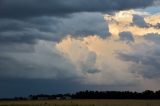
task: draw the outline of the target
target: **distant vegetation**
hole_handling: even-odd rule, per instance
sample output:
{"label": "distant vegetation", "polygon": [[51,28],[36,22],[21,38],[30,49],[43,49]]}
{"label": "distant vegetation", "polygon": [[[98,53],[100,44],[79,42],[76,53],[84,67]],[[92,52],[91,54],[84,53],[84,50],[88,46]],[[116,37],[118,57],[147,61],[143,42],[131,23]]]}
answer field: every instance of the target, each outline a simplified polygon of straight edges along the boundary
{"label": "distant vegetation", "polygon": [[27,100],[23,101],[25,100],[13,101],[2,101],[0,102],[0,106],[160,106],[160,100],[126,100],[122,99],[124,100],[120,100],[104,99],[106,100],[102,99],[77,99],[79,100],[75,99],[77,100]]}
{"label": "distant vegetation", "polygon": [[160,99],[160,91],[156,91],[156,92],[148,90],[145,91],[140,93],[139,92],[123,91],[91,91],[85,90],[87,91],[82,91],[72,94],[65,94],[49,95],[40,94],[38,95],[31,95],[27,97],[21,97],[9,98],[11,99],[7,98],[8,99],[4,98],[0,100],[50,100],[55,99],[59,100],[66,99]]}
{"label": "distant vegetation", "polygon": [[139,93],[137,92],[123,91],[82,91],[72,94],[66,94],[48,95],[41,94],[39,95],[31,95],[27,97],[17,97],[10,99],[1,99],[0,104],[0,106],[160,106],[160,91],[152,92],[154,91],[147,90],[146,91]]}

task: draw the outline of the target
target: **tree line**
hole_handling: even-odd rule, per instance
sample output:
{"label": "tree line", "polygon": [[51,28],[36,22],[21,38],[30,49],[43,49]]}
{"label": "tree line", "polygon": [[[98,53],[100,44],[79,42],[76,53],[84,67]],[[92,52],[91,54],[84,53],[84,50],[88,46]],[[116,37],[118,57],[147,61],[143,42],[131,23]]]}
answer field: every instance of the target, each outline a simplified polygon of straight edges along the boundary
{"label": "tree line", "polygon": [[80,99],[160,99],[160,91],[156,91],[156,92],[148,90],[145,91],[140,93],[136,92],[126,91],[85,91],[77,92],[76,94],[72,95],[73,98]]}
{"label": "tree line", "polygon": [[160,90],[158,91],[154,91],[156,92],[149,90],[147,90],[143,92],[139,92],[123,91],[91,91],[85,90],[87,91],[82,91],[71,94],[70,93],[66,94],[62,94],[50,95],[38,94],[40,95],[31,95],[27,97],[18,97],[7,99],[4,98],[0,100],[37,100],[41,99],[42,100],[57,99],[59,100],[64,99],[160,99]]}

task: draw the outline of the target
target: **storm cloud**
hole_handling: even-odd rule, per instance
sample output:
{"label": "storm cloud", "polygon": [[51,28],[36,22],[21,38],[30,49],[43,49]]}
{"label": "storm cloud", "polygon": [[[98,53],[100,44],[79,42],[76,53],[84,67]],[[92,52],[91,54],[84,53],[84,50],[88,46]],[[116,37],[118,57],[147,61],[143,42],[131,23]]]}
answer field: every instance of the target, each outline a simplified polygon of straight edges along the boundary
{"label": "storm cloud", "polygon": [[105,37],[109,35],[109,33],[108,28],[102,15],[103,14],[97,13],[82,13],[78,14],[73,14],[72,17],[68,18],[60,18],[50,17],[44,16],[46,17],[33,18],[24,20],[4,19],[0,19],[0,43],[25,43],[32,44],[36,43],[37,39],[38,40],[59,41],[67,35],[69,34],[73,36],[74,37],[79,37],[97,34],[98,35],[104,38]]}
{"label": "storm cloud", "polygon": [[107,12],[120,10],[136,8],[141,8],[152,5],[156,0],[133,0],[100,0],[102,1],[96,0],[66,0],[68,1],[60,0],[44,0],[46,1],[40,0],[13,0],[15,1],[7,0],[0,0],[0,17],[3,18],[25,18],[43,16],[65,16],[69,14],[80,12]]}
{"label": "storm cloud", "polygon": [[0,97],[5,97],[21,95],[27,95],[37,93],[53,93],[57,93],[70,92],[89,89],[94,90],[127,90],[139,90],[150,89],[154,90],[160,88],[159,81],[160,72],[158,71],[160,63],[159,59],[160,49],[159,45],[160,40],[159,36],[160,36],[159,24],[160,14],[151,14],[144,11],[146,7],[155,5],[155,1],[157,2],[160,0],[44,0],[0,0],[0,87],[1,85],[0,93],[1,93]]}

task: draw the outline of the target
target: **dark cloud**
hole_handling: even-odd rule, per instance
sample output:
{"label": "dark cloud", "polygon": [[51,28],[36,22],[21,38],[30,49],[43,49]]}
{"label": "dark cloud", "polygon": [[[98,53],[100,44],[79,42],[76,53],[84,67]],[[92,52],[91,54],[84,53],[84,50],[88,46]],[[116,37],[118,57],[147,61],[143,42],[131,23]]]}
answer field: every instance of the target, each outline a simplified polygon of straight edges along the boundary
{"label": "dark cloud", "polygon": [[[68,60],[59,54],[59,53],[54,47],[53,49],[54,44],[52,43],[50,44],[46,42],[39,42],[38,44],[34,46],[34,51],[21,51],[15,50],[17,49],[11,51],[7,50],[2,52],[0,52],[0,76],[2,77],[13,78],[17,78],[36,79],[40,79],[38,78],[47,79],[56,79],[76,77],[77,75],[75,71],[73,70],[76,70],[74,65]],[[23,49],[23,46],[19,46],[22,47]],[[64,72],[67,71],[67,73]]]}
{"label": "dark cloud", "polygon": [[130,41],[133,42],[134,40],[134,38],[131,32],[122,32],[119,34],[120,40],[130,42]]}
{"label": "dark cloud", "polygon": [[7,0],[0,0],[0,17],[3,18],[25,18],[29,17],[48,16],[64,16],[72,13],[81,12],[107,12],[119,10],[135,8],[142,8],[147,6],[152,5],[155,0],[135,0],[100,0],[102,1],[96,0],[66,0],[68,1],[62,0],[44,0],[46,1],[40,0],[13,0],[15,1]]}
{"label": "dark cloud", "polygon": [[119,55],[120,59],[124,60],[122,61],[127,61],[135,63],[130,67],[130,70],[134,73],[138,73],[138,74],[143,76],[144,78],[155,79],[160,77],[160,70],[159,72],[160,67],[160,63],[159,58],[160,60],[159,56],[160,52],[158,49],[157,51],[155,51],[147,55],[133,54],[128,54],[120,53]]}
{"label": "dark cloud", "polygon": [[101,70],[97,69],[95,66],[97,58],[97,57],[96,53],[92,52],[91,51],[85,60],[85,61],[82,65],[81,63],[83,73],[86,74],[86,73],[93,74],[101,72]]}
{"label": "dark cloud", "polygon": [[147,27],[148,26],[144,19],[144,17],[139,15],[133,15],[133,24],[139,27]]}
{"label": "dark cloud", "polygon": [[36,43],[37,40],[44,40],[55,41],[59,41],[67,35],[71,35],[74,37],[80,37],[97,34],[98,35],[102,37],[105,37],[109,35],[108,28],[103,17],[100,13],[82,13],[78,14],[74,14],[69,18],[60,18],[50,17],[44,16],[46,17],[40,17],[23,20],[5,19],[1,19],[0,22],[0,41],[1,45],[3,43],[7,44],[8,43],[25,43],[32,44]]}
{"label": "dark cloud", "polygon": [[[64,57],[58,52],[54,46],[59,41],[65,37],[69,34],[73,37],[82,37],[96,34],[102,37],[106,37],[108,32],[108,27],[107,27],[102,15],[99,13],[80,13],[78,14],[73,14],[68,18],[61,18],[44,16],[42,17],[36,17],[22,20],[12,19],[0,19],[0,57],[0,77],[8,78],[33,79],[50,79],[59,80],[67,78],[71,78],[71,79],[76,81],[82,79],[82,75],[81,77],[76,74],[78,74],[75,67],[70,60]],[[83,69],[89,73],[95,73],[99,70],[92,66],[95,61],[95,54],[91,53],[91,54],[87,61],[91,61],[94,60],[91,64],[91,67],[85,66]]]}
{"label": "dark cloud", "polygon": [[25,96],[41,94],[46,94],[53,95],[51,94],[73,93],[78,91],[87,90],[124,90],[128,89],[135,90],[135,85],[129,85],[123,86],[119,85],[111,86],[105,86],[91,85],[81,84],[74,81],[76,80],[70,79],[63,79],[59,80],[51,79],[33,79],[15,78],[0,78],[0,84],[1,88],[0,93],[1,93],[0,98],[2,98],[9,97],[7,98],[18,96],[18,97],[20,96],[24,97]]}
{"label": "dark cloud", "polygon": [[85,89],[84,84],[83,86],[80,84],[76,82],[72,79],[58,79],[60,80],[52,79],[34,79],[16,78],[0,78],[0,84],[1,88],[0,93],[1,93],[0,98],[4,98],[7,97],[9,98],[17,96],[26,96],[26,97],[30,95],[44,94],[48,94],[52,95],[53,94],[66,93],[70,93],[78,91],[82,89],[86,90]]}
{"label": "dark cloud", "polygon": [[160,43],[159,40],[160,42],[160,34],[156,33],[149,33],[143,37],[145,38],[145,39],[149,41],[153,42],[157,44]]}
{"label": "dark cloud", "polygon": [[95,68],[90,69],[92,68],[89,69],[85,71],[88,73],[93,74],[101,72],[101,71]]}
{"label": "dark cloud", "polygon": [[14,53],[18,52],[23,53],[24,52],[29,53],[30,52],[34,52],[34,45],[30,44],[22,44],[16,43],[12,43],[10,44],[0,44],[0,51],[1,49],[0,54],[2,55],[3,54],[10,53]]}
{"label": "dark cloud", "polygon": [[160,29],[160,23],[157,23],[155,26],[155,28]]}

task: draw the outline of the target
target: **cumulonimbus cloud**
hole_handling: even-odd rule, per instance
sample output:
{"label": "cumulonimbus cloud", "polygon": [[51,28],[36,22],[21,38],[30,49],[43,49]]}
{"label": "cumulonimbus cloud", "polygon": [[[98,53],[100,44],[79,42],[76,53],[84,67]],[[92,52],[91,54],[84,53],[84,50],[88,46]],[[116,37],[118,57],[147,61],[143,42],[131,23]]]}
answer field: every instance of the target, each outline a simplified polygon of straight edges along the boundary
{"label": "cumulonimbus cloud", "polygon": [[[70,36],[64,39],[57,45],[57,49],[62,52],[62,55],[70,60],[78,67],[79,71],[85,80],[84,82],[88,84],[112,85],[113,84],[134,84],[138,85],[143,88],[153,89],[157,89],[160,87],[158,84],[160,72],[158,69],[160,64],[159,59],[159,52],[160,48],[158,47],[160,38],[159,34],[159,30],[154,27],[158,22],[158,19],[153,21],[157,23],[153,24],[151,20],[156,17],[154,16],[143,14],[142,16],[138,13],[134,12],[134,14],[129,11],[124,11],[119,13],[114,16],[107,16],[107,21],[109,28],[114,23],[117,29],[117,33],[109,32],[113,35],[108,38],[101,38],[96,35],[92,36],[84,37],[80,39],[73,38]],[[89,52],[92,52],[96,54],[95,63],[89,66],[99,69],[99,71],[95,73],[87,73],[82,64],[87,64],[85,58],[90,55]],[[135,15],[138,15],[138,20],[135,25],[133,20]],[[142,21],[148,26],[140,26],[137,22]],[[136,29],[141,30],[145,30],[140,34],[134,32]],[[126,13],[130,18],[127,20],[121,20],[126,17]],[[148,33],[144,31],[148,29]],[[125,28],[125,25],[127,25],[128,28]],[[152,84],[152,87],[147,86]],[[122,31],[119,29],[125,29]],[[120,17],[118,14],[121,14]],[[84,70],[86,73],[83,73]],[[147,85],[146,83],[147,80]]]}
{"label": "cumulonimbus cloud", "polygon": [[[160,88],[158,83],[159,79],[159,71],[158,69],[160,64],[159,59],[159,34],[159,30],[157,27],[159,20],[159,15],[152,15],[144,13],[139,14],[139,12],[133,11],[122,11],[112,15],[105,15],[104,19],[108,21],[103,24],[107,24],[103,29],[102,32],[105,29],[108,33],[108,37],[92,33],[92,35],[87,34],[82,36],[76,36],[77,32],[84,30],[81,26],[85,26],[83,22],[79,27],[75,28],[73,32],[69,30],[75,27],[70,23],[75,22],[77,25],[79,20],[75,19],[80,15],[75,14],[72,18],[72,22],[70,19],[60,20],[64,23],[58,23],[60,29],[69,32],[57,42],[57,40],[53,41],[42,38],[36,39],[34,45],[31,43],[24,43],[24,41],[22,46],[18,46],[19,43],[14,42],[10,42],[10,44],[14,44],[12,49],[5,49],[12,47],[7,45],[3,42],[3,52],[1,52],[1,64],[0,69],[6,72],[1,71],[1,77],[17,77],[29,79],[35,79],[39,78],[44,79],[64,79],[68,78],[82,84],[91,85],[125,85],[137,85],[141,88],[156,89]],[[82,20],[90,24],[86,27],[93,27],[88,30],[94,31],[97,26],[101,26],[103,22],[100,18],[94,18],[90,22],[90,20],[85,21],[89,15],[91,17],[97,15],[97,13],[91,13],[82,18]],[[93,20],[96,20],[96,22],[100,22],[100,24],[96,26]],[[142,23],[148,26],[139,26],[139,22]],[[72,28],[65,30],[64,26]],[[4,40],[5,36],[0,39],[0,40]],[[137,16],[136,20],[132,17]],[[19,47],[24,47],[24,49],[17,48]],[[84,15],[87,13],[80,13]],[[147,85],[152,85],[153,87],[149,86]],[[106,27],[108,25],[108,29]],[[18,68],[15,66],[19,66]],[[19,39],[16,40],[20,41]]]}

